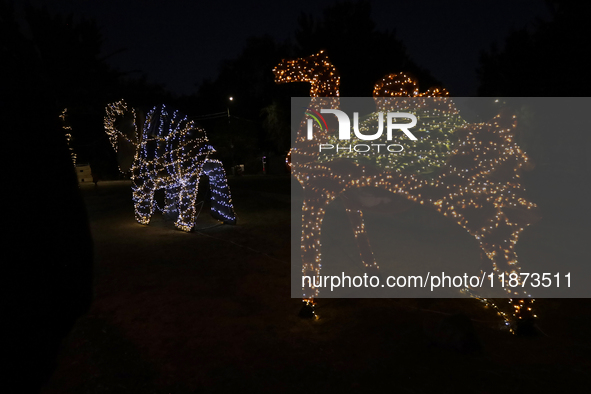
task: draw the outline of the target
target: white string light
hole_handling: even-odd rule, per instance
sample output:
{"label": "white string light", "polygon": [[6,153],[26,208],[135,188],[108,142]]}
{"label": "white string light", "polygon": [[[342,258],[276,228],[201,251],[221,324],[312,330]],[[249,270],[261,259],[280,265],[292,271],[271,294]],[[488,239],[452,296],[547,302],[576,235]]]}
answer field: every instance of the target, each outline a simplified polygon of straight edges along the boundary
{"label": "white string light", "polygon": [[[107,105],[104,127],[116,152],[120,143],[131,143],[136,149],[131,171],[133,198],[136,220],[142,224],[148,224],[154,211],[154,191],[161,189],[165,189],[165,201],[164,214],[178,216],[174,226],[184,231],[192,231],[195,220],[195,202],[201,175],[208,176],[211,193],[211,212],[214,217],[226,223],[234,224],[236,220],[225,172],[220,161],[208,158],[215,151],[209,142],[204,130],[198,127],[190,120],[176,111],[171,112],[163,105],[154,107],[148,114],[142,128],[135,109],[129,109],[124,100]],[[118,128],[118,124],[130,112],[133,132],[124,133]]]}

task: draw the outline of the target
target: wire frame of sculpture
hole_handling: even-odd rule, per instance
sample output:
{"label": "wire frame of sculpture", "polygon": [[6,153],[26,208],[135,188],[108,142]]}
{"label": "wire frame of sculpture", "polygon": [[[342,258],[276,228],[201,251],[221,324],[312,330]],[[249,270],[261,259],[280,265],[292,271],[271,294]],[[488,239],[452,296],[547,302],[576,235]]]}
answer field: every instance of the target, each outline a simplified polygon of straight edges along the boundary
{"label": "wire frame of sculpture", "polygon": [[[519,180],[519,171],[529,165],[529,159],[515,142],[515,116],[502,112],[488,123],[468,124],[458,119],[456,132],[459,142],[453,148],[444,162],[439,161],[438,176],[428,179],[417,173],[404,173],[398,170],[377,165],[357,163],[352,160],[319,160],[318,144],[327,143],[331,137],[327,130],[314,125],[315,141],[307,140],[307,117],[300,122],[295,143],[289,154],[289,161],[293,176],[298,180],[304,191],[301,245],[302,275],[319,278],[322,266],[320,236],[327,205],[348,190],[363,187],[384,189],[410,202],[430,206],[463,227],[476,240],[496,273],[511,274],[519,270],[515,248],[519,235],[527,226],[536,221],[535,204],[527,200]],[[388,75],[376,83],[373,93],[376,98],[376,111],[413,112],[418,107],[424,113],[431,111],[450,118],[458,118],[459,114],[445,89],[434,87],[421,94],[415,79],[403,73]],[[274,70],[276,83],[310,82],[310,110],[339,109],[339,74],[323,51],[307,58],[282,61]],[[353,229],[363,265],[370,271],[378,268],[365,230],[362,209],[343,199]],[[508,313],[491,300],[480,299],[497,310],[508,325],[512,320],[524,318],[531,309],[532,298],[527,300],[528,294],[519,293],[512,288],[505,288],[512,306]],[[303,289],[304,302],[313,306],[320,289],[312,284]]]}
{"label": "wire frame of sculpture", "polygon": [[[120,170],[125,173],[128,169],[131,175],[135,218],[141,224],[148,224],[154,212],[156,205],[154,198],[155,191],[161,189],[165,190],[165,205],[162,210],[165,215],[177,217],[175,226],[184,231],[192,231],[195,221],[195,204],[201,175],[208,176],[211,193],[211,212],[214,217],[225,223],[234,224],[236,220],[225,172],[220,161],[208,158],[215,150],[209,143],[205,131],[195,125],[195,123],[177,111],[171,111],[162,105],[153,108],[143,121],[135,109],[128,107],[124,100],[107,105],[104,124],[106,131],[115,150],[119,155]],[[126,159],[125,151],[133,153],[133,160]]]}

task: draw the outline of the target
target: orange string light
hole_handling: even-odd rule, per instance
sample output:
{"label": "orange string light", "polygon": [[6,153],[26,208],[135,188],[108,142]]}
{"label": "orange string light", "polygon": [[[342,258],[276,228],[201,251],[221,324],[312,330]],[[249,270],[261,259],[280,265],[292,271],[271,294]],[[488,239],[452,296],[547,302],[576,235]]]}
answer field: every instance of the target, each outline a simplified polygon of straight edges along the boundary
{"label": "orange string light", "polygon": [[[361,187],[380,188],[404,197],[410,201],[432,207],[464,228],[474,238],[490,262],[494,272],[508,275],[519,272],[515,246],[522,231],[536,220],[536,205],[527,199],[519,179],[519,171],[530,164],[529,158],[515,142],[515,116],[502,112],[489,122],[478,124],[466,124],[454,131],[461,140],[453,149],[435,178],[427,179],[419,175],[381,169],[347,160],[319,161],[318,145],[326,142],[330,137],[329,131],[314,125],[315,141],[307,140],[307,127],[305,117],[300,123],[295,143],[288,156],[292,174],[303,187],[301,252],[303,275],[319,277],[322,266],[320,236],[327,205],[348,190]],[[375,84],[373,92],[378,110],[408,111],[412,108],[420,108],[424,111],[436,111],[440,114],[450,116],[459,114],[447,90],[438,86],[421,93],[415,79],[405,73],[387,75]],[[311,109],[339,109],[340,75],[322,51],[307,58],[284,60],[273,70],[276,83],[310,82]],[[364,266],[370,270],[379,268],[373,257],[365,229],[361,210],[347,207]],[[522,300],[529,294],[504,287],[514,307],[512,312],[506,314],[491,300],[479,298],[493,308],[507,321],[520,318]],[[313,300],[319,293],[319,288],[312,285],[302,291],[307,305],[314,305]]]}

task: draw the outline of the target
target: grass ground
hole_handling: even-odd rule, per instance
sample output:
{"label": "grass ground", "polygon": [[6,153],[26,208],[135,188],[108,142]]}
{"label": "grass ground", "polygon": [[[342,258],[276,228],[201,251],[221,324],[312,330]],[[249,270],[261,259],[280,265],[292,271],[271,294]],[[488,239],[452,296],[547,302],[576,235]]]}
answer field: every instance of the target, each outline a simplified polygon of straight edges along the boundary
{"label": "grass ground", "polygon": [[[129,182],[107,182],[82,186],[95,242],[95,299],[89,313],[81,318],[63,344],[57,369],[42,393],[149,393],[302,392],[367,392],[378,390],[406,393],[455,393],[461,391],[476,393],[517,393],[584,392],[591,376],[590,301],[549,299],[537,302],[541,334],[535,337],[516,337],[500,329],[501,319],[472,299],[323,299],[318,304],[319,320],[299,319],[300,300],[290,298],[290,181],[288,177],[235,177],[230,184],[238,218],[237,226],[218,225],[203,208],[194,233],[179,232],[157,213],[148,227],[134,222]],[[479,349],[459,347],[467,333],[474,332]],[[472,327],[456,323],[449,317],[461,313]]]}

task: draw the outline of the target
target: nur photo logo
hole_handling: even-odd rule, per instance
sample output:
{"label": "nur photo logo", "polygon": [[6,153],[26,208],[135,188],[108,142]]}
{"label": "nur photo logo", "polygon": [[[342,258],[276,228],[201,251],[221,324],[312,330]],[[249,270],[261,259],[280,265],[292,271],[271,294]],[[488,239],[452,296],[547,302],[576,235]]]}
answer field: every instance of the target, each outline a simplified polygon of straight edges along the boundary
{"label": "nur photo logo", "polygon": [[[320,109],[320,112],[307,107],[306,115],[311,117],[307,119],[307,139],[312,140],[314,136],[314,124],[316,123],[322,132],[329,130],[327,124],[322,114],[331,114],[337,117],[338,125],[338,140],[347,142],[351,140],[351,130],[353,130],[354,135],[358,140],[367,141],[375,141],[381,139],[384,133],[384,112],[377,112],[377,130],[371,134],[365,134],[360,130],[359,121],[359,112],[353,112],[353,123],[345,112],[337,109]],[[418,121],[416,115],[405,112],[386,112],[386,124],[385,128],[387,141],[392,141],[394,135],[394,131],[400,131],[412,141],[418,141],[417,137],[409,130],[416,126]],[[375,149],[379,153],[382,148],[386,151],[393,153],[403,152],[404,148],[401,144],[386,144],[382,143],[362,144],[356,144],[341,146],[336,144],[322,143],[319,146],[319,152],[326,150],[347,150],[351,152],[365,153]],[[396,122],[396,120],[403,120],[405,119],[411,122]]]}

